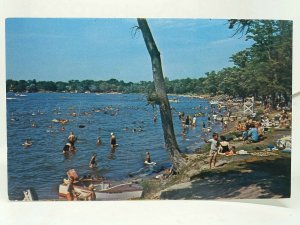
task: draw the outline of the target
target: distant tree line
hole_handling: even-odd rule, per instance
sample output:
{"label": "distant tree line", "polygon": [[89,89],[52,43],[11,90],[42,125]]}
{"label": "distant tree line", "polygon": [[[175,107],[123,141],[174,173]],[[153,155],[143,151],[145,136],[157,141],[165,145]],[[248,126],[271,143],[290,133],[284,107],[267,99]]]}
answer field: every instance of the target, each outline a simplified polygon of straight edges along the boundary
{"label": "distant tree line", "polygon": [[[167,93],[180,94],[208,94],[212,95],[225,94],[236,97],[240,97],[253,96],[259,98],[271,97],[274,103],[276,98],[281,97],[286,101],[290,100],[292,92],[292,21],[274,20],[229,20],[229,29],[235,29],[235,35],[245,35],[246,39],[254,41],[252,46],[246,49],[236,53],[231,56],[230,60],[234,63],[233,67],[224,68],[219,71],[211,71],[196,79],[187,78],[183,79],[169,80],[166,76],[165,79]],[[111,79],[106,81],[82,80],[71,80],[67,82],[62,82],[27,80],[20,80],[18,81],[9,79],[6,83],[6,90],[14,92],[39,92],[43,91],[48,92],[87,92],[106,93],[110,92],[131,93],[153,93],[155,89],[152,81],[130,82],[126,82],[115,79]]]}
{"label": "distant tree line", "polygon": [[[7,92],[28,92],[32,93],[37,92],[73,92],[82,93],[86,92],[97,93],[107,93],[111,92],[130,93],[150,93],[154,91],[154,86],[153,81],[141,81],[137,83],[120,81],[116,79],[111,79],[106,81],[82,80],[84,81],[75,80],[71,80],[67,82],[63,82],[59,81],[58,82],[48,81],[24,80],[15,81],[17,80],[8,79],[6,82],[6,88]],[[203,94],[207,93],[208,89],[204,86],[204,82],[206,78],[193,79],[189,78],[182,79],[170,80],[166,77],[165,79],[167,91],[168,93],[181,94]]]}

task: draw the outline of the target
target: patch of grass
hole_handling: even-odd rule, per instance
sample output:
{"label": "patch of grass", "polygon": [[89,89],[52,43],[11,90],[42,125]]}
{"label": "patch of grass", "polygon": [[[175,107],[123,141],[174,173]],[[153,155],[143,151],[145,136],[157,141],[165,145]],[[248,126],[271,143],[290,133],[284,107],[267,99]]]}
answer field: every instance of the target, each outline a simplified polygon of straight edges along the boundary
{"label": "patch of grass", "polygon": [[145,179],[140,182],[140,184],[143,188],[143,198],[146,199],[151,199],[153,195],[163,189],[163,185],[161,184],[159,180],[151,179]]}

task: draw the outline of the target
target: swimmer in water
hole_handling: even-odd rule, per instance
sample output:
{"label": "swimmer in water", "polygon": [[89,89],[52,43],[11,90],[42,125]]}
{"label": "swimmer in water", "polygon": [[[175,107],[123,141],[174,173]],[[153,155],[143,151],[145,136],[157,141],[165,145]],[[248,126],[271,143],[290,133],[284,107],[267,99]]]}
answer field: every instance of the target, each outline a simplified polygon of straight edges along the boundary
{"label": "swimmer in water", "polygon": [[70,143],[66,143],[64,147],[63,148],[63,154],[65,154],[69,152],[71,147],[71,144]]}
{"label": "swimmer in water", "polygon": [[156,123],[157,121],[157,117],[155,115],[153,118],[153,122]]}
{"label": "swimmer in water", "polygon": [[28,140],[30,139],[26,139],[23,145],[26,147],[28,147],[32,145],[32,143]]}
{"label": "swimmer in water", "polygon": [[102,141],[100,137],[98,137],[97,140],[97,145],[101,145],[102,143]]}
{"label": "swimmer in water", "polygon": [[146,154],[145,163],[151,163],[150,153],[147,151]]}
{"label": "swimmer in water", "polygon": [[70,134],[68,138],[68,142],[72,145],[71,146],[70,150],[74,150],[75,152],[76,149],[74,145],[77,139],[77,138],[72,131],[71,133],[70,131]]}
{"label": "swimmer in water", "polygon": [[110,139],[111,148],[114,149],[115,148],[117,144],[116,141],[116,137],[112,131]]}
{"label": "swimmer in water", "polygon": [[93,153],[92,157],[90,161],[89,166],[91,168],[95,168],[97,166],[96,157],[96,153]]}

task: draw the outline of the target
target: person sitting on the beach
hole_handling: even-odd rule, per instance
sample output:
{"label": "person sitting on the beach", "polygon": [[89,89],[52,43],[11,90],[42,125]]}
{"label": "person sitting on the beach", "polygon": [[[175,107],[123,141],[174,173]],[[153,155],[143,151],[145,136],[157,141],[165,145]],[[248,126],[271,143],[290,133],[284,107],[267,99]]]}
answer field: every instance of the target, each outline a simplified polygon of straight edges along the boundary
{"label": "person sitting on the beach", "polygon": [[258,138],[259,140],[263,140],[264,138],[264,130],[261,123],[257,122],[259,123],[255,123],[257,124],[255,125],[257,129],[258,133]]}
{"label": "person sitting on the beach", "polygon": [[66,197],[68,201],[70,201],[77,200],[77,199],[74,187],[73,185],[74,181],[74,177],[70,176],[69,178],[69,182],[67,190],[67,197]]}
{"label": "person sitting on the beach", "polygon": [[258,130],[255,126],[254,128],[249,129],[248,133],[248,137],[251,137],[251,140],[249,142],[255,143],[259,141],[258,136]]}
{"label": "person sitting on the beach", "polygon": [[151,163],[150,153],[147,151],[146,154],[145,163]]}
{"label": "person sitting on the beach", "polygon": [[97,166],[96,157],[97,156],[96,153],[93,153],[93,154],[90,161],[89,166],[91,168],[93,168]]}
{"label": "person sitting on the beach", "polygon": [[213,133],[212,137],[214,138],[208,140],[204,139],[205,142],[207,143],[211,143],[210,152],[210,160],[209,165],[210,163],[210,170],[212,167],[212,163],[214,167],[215,167],[217,160],[218,148],[219,144],[218,139],[218,135],[217,133]]}
{"label": "person sitting on the beach", "polygon": [[244,142],[248,140],[248,131],[245,126],[243,133],[242,131],[242,137]]}
{"label": "person sitting on the beach", "polygon": [[229,148],[230,150],[229,143],[230,142],[227,142],[225,137],[223,136],[220,137],[221,140],[220,145],[222,149],[221,149],[220,153],[225,153],[230,151]]}
{"label": "person sitting on the beach", "polygon": [[236,127],[236,130],[239,131],[243,131],[243,126],[241,122],[242,121],[238,121],[238,123]]}
{"label": "person sitting on the beach", "polygon": [[236,155],[235,146],[232,146],[230,149],[230,151],[226,152],[225,155],[227,156]]}

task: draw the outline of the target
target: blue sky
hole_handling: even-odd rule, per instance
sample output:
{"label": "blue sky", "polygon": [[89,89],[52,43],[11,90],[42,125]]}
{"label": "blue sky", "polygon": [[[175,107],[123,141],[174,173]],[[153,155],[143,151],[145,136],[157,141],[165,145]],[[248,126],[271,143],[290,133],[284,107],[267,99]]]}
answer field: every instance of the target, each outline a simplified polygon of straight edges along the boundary
{"label": "blue sky", "polygon": [[[136,19],[36,19],[12,18],[6,20],[6,65],[7,79],[23,80],[35,79],[39,81],[66,81],[74,79],[81,80],[87,79],[100,80],[107,80],[111,78],[127,81],[145,81],[152,80],[151,62],[141,32],[133,38],[131,28],[137,25]],[[171,79],[186,78],[198,78],[213,70],[217,70],[234,65],[228,60],[231,55],[250,46],[250,42],[238,36],[232,37],[233,31],[228,29],[227,20],[189,19],[148,19],[148,23],[161,54],[164,75]]]}

